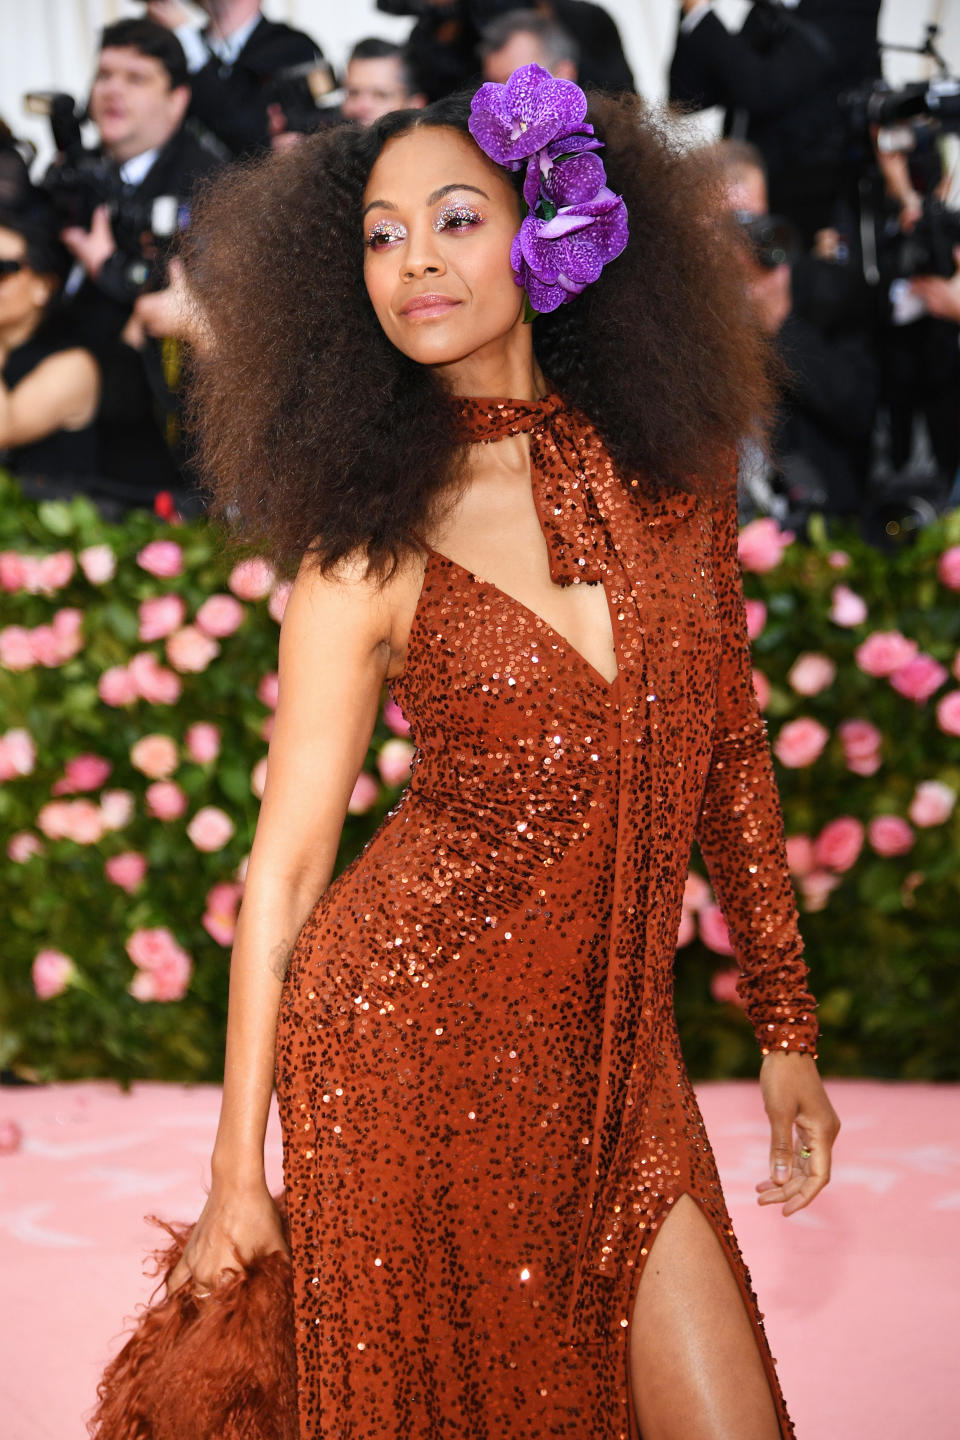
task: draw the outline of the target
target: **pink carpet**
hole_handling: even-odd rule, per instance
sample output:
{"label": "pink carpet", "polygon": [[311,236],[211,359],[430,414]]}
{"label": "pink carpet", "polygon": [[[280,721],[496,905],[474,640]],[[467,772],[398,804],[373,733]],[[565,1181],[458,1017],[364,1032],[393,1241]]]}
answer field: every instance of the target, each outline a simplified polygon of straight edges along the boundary
{"label": "pink carpet", "polygon": [[[960,1194],[960,1086],[828,1080],[828,1091],[843,1123],[831,1186],[810,1207],[790,1218],[756,1205],[753,1185],[767,1174],[768,1130],[758,1086],[752,1082],[702,1084],[698,1092],[738,1235],[758,1294],[799,1440],[954,1440],[960,1431],[952,1382],[960,1323],[960,1270],[957,1228]],[[1,1440],[84,1440],[97,1377],[119,1344],[123,1321],[156,1284],[141,1271],[142,1256],[164,1236],[141,1218],[153,1209],[171,1218],[194,1219],[202,1206],[219,1100],[217,1087],[140,1084],[127,1096],[107,1081],[0,1090],[0,1123],[12,1119],[23,1129],[20,1150],[0,1156],[0,1341],[5,1362],[0,1387]],[[266,1146],[270,1188],[281,1188],[281,1142],[274,1108]]]}

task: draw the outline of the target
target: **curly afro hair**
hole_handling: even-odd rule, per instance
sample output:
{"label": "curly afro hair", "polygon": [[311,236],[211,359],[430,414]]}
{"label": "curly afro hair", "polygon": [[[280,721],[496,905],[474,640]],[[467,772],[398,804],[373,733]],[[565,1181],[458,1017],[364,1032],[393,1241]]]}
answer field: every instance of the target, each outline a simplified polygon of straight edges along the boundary
{"label": "curly afro hair", "polygon": [[[312,135],[291,151],[230,168],[204,194],[185,244],[187,271],[211,338],[206,357],[194,360],[191,407],[201,472],[212,493],[212,512],[287,571],[311,553],[325,571],[353,552],[366,556],[371,572],[385,579],[430,524],[462,474],[454,408],[439,376],[400,353],[381,331],[363,282],[362,197],[375,160],[388,140],[420,126],[447,126],[467,134],[470,96],[461,94],[416,111],[393,112],[367,129],[340,125]],[[647,491],[668,485],[709,492],[729,476],[731,454],[747,437],[763,437],[773,402],[775,362],[748,309],[734,232],[721,202],[716,161],[706,152],[690,151],[671,124],[636,97],[590,93],[588,117],[606,147],[602,153],[610,187],[625,197],[631,227],[628,247],[578,299],[534,320],[534,352],[549,381],[596,424],[623,475],[638,476]]]}

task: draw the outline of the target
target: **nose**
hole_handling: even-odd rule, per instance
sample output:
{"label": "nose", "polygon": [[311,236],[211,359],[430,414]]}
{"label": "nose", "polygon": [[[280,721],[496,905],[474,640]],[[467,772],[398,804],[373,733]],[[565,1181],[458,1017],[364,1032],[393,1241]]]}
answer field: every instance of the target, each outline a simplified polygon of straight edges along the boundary
{"label": "nose", "polygon": [[410,281],[445,273],[446,268],[443,258],[436,245],[436,237],[431,227],[425,226],[408,232],[408,242],[401,256],[400,262],[401,278]]}

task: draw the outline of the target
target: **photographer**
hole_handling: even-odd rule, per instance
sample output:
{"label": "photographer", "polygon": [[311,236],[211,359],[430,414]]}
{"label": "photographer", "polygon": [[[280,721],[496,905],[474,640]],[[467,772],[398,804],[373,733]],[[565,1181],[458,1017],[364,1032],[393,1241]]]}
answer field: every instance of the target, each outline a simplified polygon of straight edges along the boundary
{"label": "photographer", "polygon": [[870,440],[877,396],[877,376],[869,348],[857,326],[855,310],[833,301],[825,305],[817,271],[823,262],[789,253],[795,238],[783,221],[769,214],[765,173],[759,151],[747,143],[727,140],[713,147],[723,182],[728,211],[742,233],[741,259],[746,290],[761,329],[772,339],[785,368],[785,381],[773,436],[771,458],[754,469],[746,487],[755,504],[801,532],[811,511],[840,516],[859,516],[864,502]]}
{"label": "photographer", "polygon": [[42,483],[70,482],[79,486],[98,469],[93,421],[99,400],[100,373],[93,355],[79,343],[57,302],[70,260],[57,238],[55,217],[50,199],[31,184],[26,165],[12,143],[0,134],[0,462],[19,476]]}
{"label": "photographer", "polygon": [[282,23],[266,19],[257,0],[197,0],[209,17],[209,24],[201,30],[195,29],[189,12],[176,0],[148,0],[147,13],[152,20],[175,35],[186,55],[192,90],[190,114],[220,140],[233,157],[268,149],[271,141],[270,108],[277,104],[284,79],[299,85],[309,106],[310,100],[306,77],[312,69],[327,70],[322,50],[310,37]]}
{"label": "photographer", "polygon": [[554,20],[543,17],[533,10],[514,10],[491,22],[482,33],[479,50],[482,61],[484,80],[504,84],[515,69],[522,65],[536,63],[556,77],[577,81],[578,75],[579,48],[571,35]]}
{"label": "photographer", "polygon": [[139,294],[165,286],[165,256],[178,231],[187,224],[194,187],[222,163],[221,156],[184,126],[190,95],[185,59],[177,38],[148,19],[130,19],[105,28],[89,102],[89,115],[99,131],[99,151],[83,152],[78,139],[43,182],[60,212],[80,222],[64,226],[60,237],[77,261],[67,287],[72,322],[101,362],[104,386],[99,428],[102,470],[120,495],[135,503],[150,502],[158,491],[182,489],[175,377],[179,368],[177,352],[151,340],[135,353],[120,340]]}
{"label": "photographer", "polygon": [[855,192],[856,176],[850,172],[845,124],[838,105],[838,95],[880,74],[876,29],[881,0],[764,0],[754,3],[740,32],[731,34],[713,12],[711,0],[681,0],[679,30],[669,78],[670,99],[701,109],[716,105],[725,107],[723,134],[754,143],[762,154],[769,179],[770,202],[775,212],[788,216],[799,229],[803,245],[809,248],[818,230],[834,223],[837,201]]}
{"label": "photographer", "polygon": [[367,126],[392,110],[422,108],[427,102],[413,69],[409,55],[404,47],[371,36],[357,42],[350,53],[346,67],[345,88],[346,93],[341,109],[342,118]]}
{"label": "photographer", "polygon": [[[377,8],[386,13],[418,17],[407,44],[430,102],[469,84],[479,82],[478,48],[485,29],[499,17],[518,10],[517,0],[377,0]],[[579,81],[587,87],[633,91],[634,83],[616,23],[603,6],[586,0],[538,0],[522,9],[559,24],[575,41],[579,54]]]}

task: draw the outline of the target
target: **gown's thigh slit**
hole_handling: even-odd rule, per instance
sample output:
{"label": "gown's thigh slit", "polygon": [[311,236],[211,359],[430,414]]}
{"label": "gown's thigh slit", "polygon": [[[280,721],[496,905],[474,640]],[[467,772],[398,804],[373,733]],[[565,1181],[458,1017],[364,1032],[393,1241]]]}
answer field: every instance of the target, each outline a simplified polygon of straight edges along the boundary
{"label": "gown's thigh slit", "polygon": [[696,1203],[711,1226],[736,1282],[751,1326],[770,1389],[780,1431],[780,1440],[795,1440],[776,1370],[774,1359],[755,1303],[746,1280],[728,1245],[727,1238],[716,1227],[698,1196],[689,1190],[679,1191],[671,1200],[665,1199],[656,1217],[656,1228],[645,1231],[632,1268],[626,1314],[628,1321],[624,1351],[626,1393],[628,1397],[629,1440],[645,1440],[640,1429],[633,1394],[631,1364],[631,1345],[632,1327],[639,1284],[655,1242],[681,1195],[685,1194]]}

